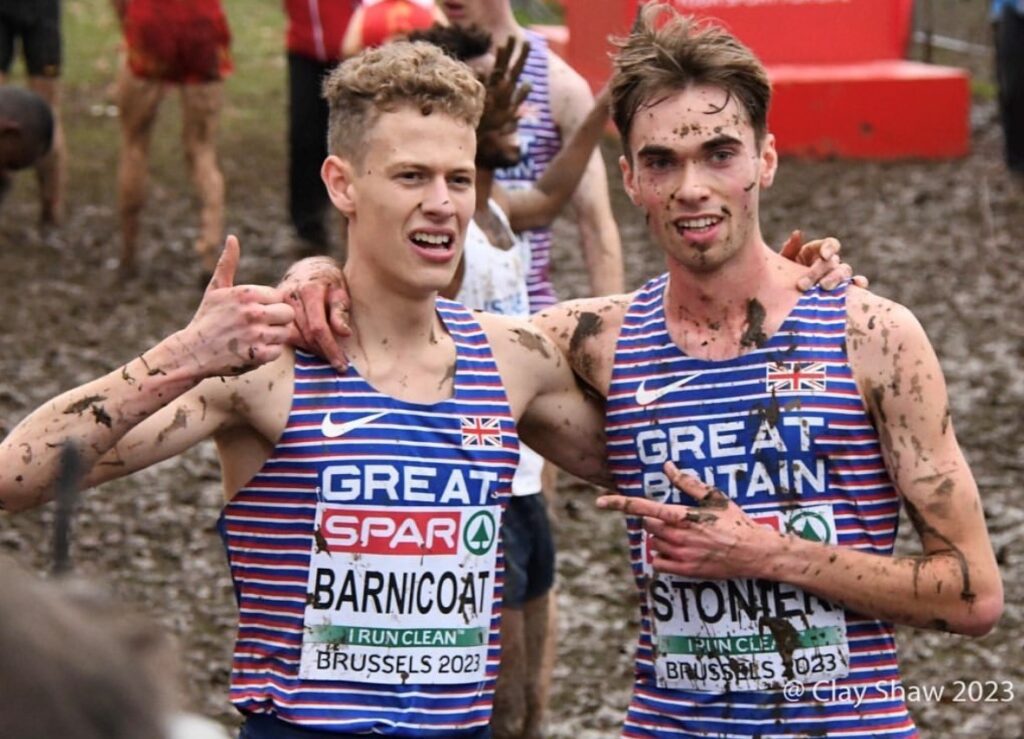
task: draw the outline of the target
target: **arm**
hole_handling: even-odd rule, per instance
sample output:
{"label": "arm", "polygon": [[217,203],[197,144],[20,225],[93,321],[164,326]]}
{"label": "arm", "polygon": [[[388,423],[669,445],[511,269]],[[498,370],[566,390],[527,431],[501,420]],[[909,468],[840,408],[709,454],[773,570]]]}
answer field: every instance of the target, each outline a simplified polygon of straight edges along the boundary
{"label": "arm", "polygon": [[546,169],[543,176],[530,188],[505,192],[506,209],[512,229],[518,231],[550,225],[574,193],[592,159],[594,148],[600,140],[608,120],[608,92],[606,88],[598,97],[587,115]]}
{"label": "arm", "polygon": [[506,389],[521,439],[560,468],[602,486],[610,486],[613,482],[607,470],[603,402],[593,393],[585,393],[559,350],[543,333],[524,321],[481,312],[477,317],[486,331]]}
{"label": "arm", "polygon": [[346,59],[356,55],[362,50],[362,38],[365,8],[361,5],[355,9],[347,27],[341,43],[341,47],[339,51],[341,59]]}
{"label": "arm", "polygon": [[112,373],[60,395],[39,408],[23,421],[0,444],[0,505],[9,510],[22,510],[48,501],[58,471],[61,448],[67,442],[74,443],[80,454],[88,486],[117,477],[178,452],[232,421],[232,404],[214,402],[226,394],[219,379],[201,386],[204,378],[241,374],[281,355],[291,312],[274,289],[256,286],[231,286],[239,255],[237,241],[231,236],[197,313],[188,325]]}
{"label": "arm", "polygon": [[920,325],[906,309],[862,291],[851,290],[847,337],[852,366],[866,404],[877,427],[888,470],[919,536],[922,552],[917,555],[888,557],[806,540],[754,524],[738,506],[723,494],[666,464],[674,484],[697,501],[697,508],[659,504],[648,500],[612,498],[601,504],[648,517],[656,551],[655,568],[676,574],[711,579],[753,577],[787,582],[864,615],[914,626],[982,636],[994,627],[1003,607],[1002,585],[987,532],[977,486],[957,444],[949,418],[946,390],[939,363]]}
{"label": "arm", "polygon": [[531,323],[548,337],[568,361],[574,373],[601,397],[606,397],[609,389],[614,359],[614,351],[623,317],[631,299],[631,295],[614,295],[609,296],[566,301],[531,316]]}
{"label": "arm", "polygon": [[[581,245],[590,281],[591,290],[594,295],[606,295],[624,292],[623,267],[619,231],[611,210],[606,172],[600,152],[596,150],[591,156],[585,172],[572,200],[580,232]],[[552,113],[564,139],[568,139],[580,124],[594,103],[587,83],[560,58],[553,54],[550,57],[550,82]]]}

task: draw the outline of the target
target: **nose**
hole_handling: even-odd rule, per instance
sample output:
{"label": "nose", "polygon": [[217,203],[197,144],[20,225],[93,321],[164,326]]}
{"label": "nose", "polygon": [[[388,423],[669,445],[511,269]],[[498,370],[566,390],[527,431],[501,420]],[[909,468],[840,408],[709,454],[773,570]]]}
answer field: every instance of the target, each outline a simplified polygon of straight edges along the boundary
{"label": "nose", "polygon": [[682,202],[700,202],[710,197],[710,190],[702,173],[700,163],[691,161],[684,164],[681,168],[680,179],[672,197]]}
{"label": "nose", "polygon": [[442,219],[454,216],[455,210],[448,184],[443,175],[432,179],[426,188],[421,206],[424,214],[434,218]]}

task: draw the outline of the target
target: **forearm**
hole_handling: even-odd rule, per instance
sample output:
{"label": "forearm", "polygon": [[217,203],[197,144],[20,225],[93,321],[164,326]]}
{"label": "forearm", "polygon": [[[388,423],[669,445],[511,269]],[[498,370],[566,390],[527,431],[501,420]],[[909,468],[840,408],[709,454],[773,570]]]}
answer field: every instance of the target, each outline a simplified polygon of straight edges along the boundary
{"label": "forearm", "polygon": [[790,583],[824,599],[866,616],[922,628],[930,628],[972,635],[988,633],[998,618],[1002,605],[1001,587],[997,579],[993,582],[984,577],[971,579],[970,573],[982,573],[986,569],[968,561],[965,555],[955,548],[918,556],[890,557],[809,541],[791,535],[781,538],[781,546],[764,558],[760,578]]}
{"label": "forearm", "polygon": [[621,243],[617,226],[609,210],[605,208],[605,212],[579,213],[580,243],[589,280],[592,296],[600,296],[619,294],[625,291]]}
{"label": "forearm", "polygon": [[199,368],[179,336],[175,334],[143,354],[105,376],[62,394],[42,406],[20,423],[0,444],[0,506],[7,510],[22,510],[43,503],[51,497],[53,484],[58,474],[61,450],[65,443],[73,443],[81,457],[82,470],[87,471],[129,431],[140,422],[197,384],[202,378],[197,375]]}

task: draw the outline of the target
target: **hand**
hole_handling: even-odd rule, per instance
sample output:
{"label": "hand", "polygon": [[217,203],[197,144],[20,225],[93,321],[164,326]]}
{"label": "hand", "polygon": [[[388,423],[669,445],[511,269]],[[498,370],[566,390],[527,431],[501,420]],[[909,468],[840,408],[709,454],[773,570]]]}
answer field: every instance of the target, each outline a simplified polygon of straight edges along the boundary
{"label": "hand", "polygon": [[844,280],[850,279],[854,285],[864,288],[868,287],[869,281],[864,275],[853,275],[851,266],[842,262],[839,256],[841,245],[837,239],[830,237],[804,242],[801,230],[794,230],[782,247],[780,254],[790,260],[809,267],[808,272],[797,281],[797,288],[804,291],[819,283],[825,290],[833,290]]}
{"label": "hand", "polygon": [[517,43],[515,37],[510,37],[504,46],[498,50],[494,65],[486,79],[482,79],[486,93],[483,114],[477,128],[478,141],[490,132],[505,132],[506,128],[516,126],[519,108],[531,90],[530,84],[516,85],[526,62],[530,47],[529,43],[524,42],[520,48],[519,55],[510,70],[509,65]]}
{"label": "hand", "polygon": [[767,527],[757,524],[720,490],[708,486],[692,475],[682,472],[670,461],[663,467],[673,485],[695,501],[694,506],[661,503],[644,498],[618,495],[601,496],[597,501],[598,507],[643,517],[653,555],[653,567],[660,572],[700,579],[729,579],[761,576],[771,547],[784,541],[783,537]]}
{"label": "hand", "polygon": [[198,364],[200,376],[240,375],[277,358],[282,354],[295,313],[284,301],[281,290],[258,285],[233,285],[240,256],[240,248],[236,236],[229,236],[195,315],[187,327],[177,335],[189,357]]}
{"label": "hand", "polygon": [[335,337],[352,335],[348,321],[350,302],[342,271],[332,259],[321,257],[312,257],[300,261],[291,267],[279,286],[285,294],[285,300],[295,311],[295,321],[287,343],[324,357],[340,372],[345,372],[349,363]]}

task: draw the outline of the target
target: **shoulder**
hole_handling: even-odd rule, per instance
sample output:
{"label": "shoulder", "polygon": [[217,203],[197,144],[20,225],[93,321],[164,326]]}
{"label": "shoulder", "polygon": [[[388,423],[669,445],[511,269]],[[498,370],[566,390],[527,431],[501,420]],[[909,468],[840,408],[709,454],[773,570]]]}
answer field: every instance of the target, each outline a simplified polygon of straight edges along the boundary
{"label": "shoulder", "polygon": [[605,395],[609,386],[616,344],[626,312],[635,294],[618,294],[563,302],[534,316],[531,321],[546,333],[569,360],[575,373],[601,394]]}
{"label": "shoulder", "polygon": [[941,369],[925,330],[910,309],[896,302],[857,287],[850,286],[847,297],[846,348],[851,367],[862,394],[869,401],[887,388],[892,397],[899,397],[901,383],[906,382],[913,387],[943,383]]}
{"label": "shoulder", "polygon": [[854,352],[865,350],[892,351],[898,348],[898,344],[891,343],[904,339],[926,339],[923,328],[910,309],[894,301],[858,287],[852,285],[848,287],[846,303],[848,350]]}
{"label": "shoulder", "polygon": [[550,94],[550,103],[552,114],[557,124],[566,131],[574,130],[581,122],[593,105],[594,97],[588,84],[584,78],[557,54],[549,51],[549,66],[548,75]]}

